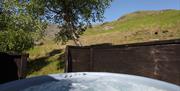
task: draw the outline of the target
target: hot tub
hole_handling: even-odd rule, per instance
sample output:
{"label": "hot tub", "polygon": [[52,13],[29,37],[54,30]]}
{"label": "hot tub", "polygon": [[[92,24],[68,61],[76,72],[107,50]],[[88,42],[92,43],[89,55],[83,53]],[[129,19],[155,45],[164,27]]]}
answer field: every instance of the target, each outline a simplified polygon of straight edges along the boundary
{"label": "hot tub", "polygon": [[55,74],[44,76],[34,77],[22,80],[20,80],[4,84],[0,85],[0,91],[180,91],[180,86],[173,84],[157,80],[143,77],[131,75],[124,74],[104,73],[96,73],[83,72],[79,73],[69,73],[59,74]]}

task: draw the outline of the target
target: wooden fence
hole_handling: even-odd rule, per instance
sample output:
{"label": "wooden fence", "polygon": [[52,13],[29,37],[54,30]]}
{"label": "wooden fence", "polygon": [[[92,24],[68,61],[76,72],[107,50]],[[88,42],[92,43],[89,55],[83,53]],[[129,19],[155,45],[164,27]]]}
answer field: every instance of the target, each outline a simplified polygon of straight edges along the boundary
{"label": "wooden fence", "polygon": [[1,71],[0,80],[0,84],[11,81],[25,78],[26,76],[26,70],[27,60],[29,56],[29,54],[25,54],[19,55],[9,54],[0,52],[0,73]]}
{"label": "wooden fence", "polygon": [[66,63],[65,72],[108,72],[121,73],[130,74],[148,77],[157,79],[173,83],[180,85],[180,40],[168,40],[164,41],[160,41],[141,43],[122,45],[116,45],[114,46],[101,44],[103,45],[85,46],[84,47],[68,46],[66,49]]}

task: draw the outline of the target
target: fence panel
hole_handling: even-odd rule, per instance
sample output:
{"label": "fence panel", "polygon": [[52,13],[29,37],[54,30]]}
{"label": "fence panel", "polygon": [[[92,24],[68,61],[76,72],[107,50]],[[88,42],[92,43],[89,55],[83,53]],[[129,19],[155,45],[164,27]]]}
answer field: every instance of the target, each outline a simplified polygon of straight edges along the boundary
{"label": "fence panel", "polygon": [[107,46],[103,47],[99,46],[92,46],[78,47],[70,46],[67,48],[68,52],[66,55],[67,56],[66,61],[66,72],[108,72],[121,73],[139,75],[166,81],[180,85],[180,40],[168,40],[166,41],[162,41],[150,42],[133,44],[113,46]]}

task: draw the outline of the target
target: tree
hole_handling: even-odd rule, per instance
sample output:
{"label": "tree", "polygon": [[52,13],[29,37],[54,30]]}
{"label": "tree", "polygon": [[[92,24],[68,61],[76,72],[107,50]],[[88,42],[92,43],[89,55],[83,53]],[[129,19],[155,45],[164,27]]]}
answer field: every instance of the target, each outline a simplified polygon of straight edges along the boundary
{"label": "tree", "polygon": [[[33,47],[34,41],[36,39],[40,37],[39,35],[41,35],[46,27],[46,22],[42,21],[41,13],[41,9],[38,9],[38,7],[41,7],[36,4],[35,4],[33,0],[29,1],[30,0],[3,0],[0,6],[1,10],[0,19],[0,51],[3,52],[16,52],[20,53],[32,47]],[[34,35],[38,35],[39,36],[34,36]]]}
{"label": "tree", "polygon": [[40,4],[45,3],[43,4],[45,7],[45,11],[44,15],[48,21],[49,21],[59,25],[60,30],[56,35],[56,40],[58,41],[62,41],[60,42],[65,43],[69,40],[74,40],[75,44],[81,46],[81,44],[78,39],[82,33],[86,30],[87,27],[91,26],[91,23],[97,21],[102,21],[104,17],[103,17],[105,10],[110,4],[113,1],[111,0],[41,0],[36,3]]}
{"label": "tree", "polygon": [[33,43],[34,41],[31,35],[23,30],[13,31],[15,30],[9,30],[7,31],[1,32],[0,35],[0,51],[3,52],[19,53],[21,53],[26,50],[27,50],[32,47],[33,47]]}

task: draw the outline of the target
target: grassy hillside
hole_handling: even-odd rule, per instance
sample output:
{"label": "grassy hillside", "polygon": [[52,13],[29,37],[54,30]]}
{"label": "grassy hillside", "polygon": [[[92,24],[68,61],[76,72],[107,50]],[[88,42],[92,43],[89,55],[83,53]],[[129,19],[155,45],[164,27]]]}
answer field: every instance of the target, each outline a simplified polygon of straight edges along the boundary
{"label": "grassy hillside", "polygon": [[87,30],[81,38],[81,42],[85,45],[97,44],[104,43],[122,44],[127,43],[142,42],[147,41],[162,40],[171,39],[180,38],[180,10],[163,10],[161,11],[140,11],[125,15],[117,20],[112,22],[108,22],[98,26],[96,26],[92,28]]}
{"label": "grassy hillside", "polygon": [[[88,45],[105,43],[120,44],[131,43],[149,41],[162,40],[171,39],[175,39],[180,38],[180,10],[165,10],[161,11],[140,11],[125,15],[117,20],[112,22],[107,22],[103,24],[92,27],[94,28],[89,28],[81,37],[80,39],[83,44],[84,45]],[[40,45],[35,47],[30,50],[29,49],[30,57],[30,61],[28,65],[28,74],[29,76],[36,75],[43,75],[53,73],[63,72],[63,66],[64,64],[63,59],[63,55],[65,46],[59,45],[55,43],[51,40],[46,40],[43,45]],[[50,25],[47,30],[48,39],[53,37],[53,33],[54,35],[58,30],[55,25]],[[67,44],[72,44],[71,41]]]}
{"label": "grassy hillside", "polygon": [[45,74],[48,74],[64,72],[64,50],[65,46],[63,46],[54,42],[54,41],[46,39],[45,41],[44,39],[44,44],[42,45],[38,45],[28,51],[29,55],[30,53],[29,57],[28,68],[28,73],[27,71],[28,76],[47,75]]}

